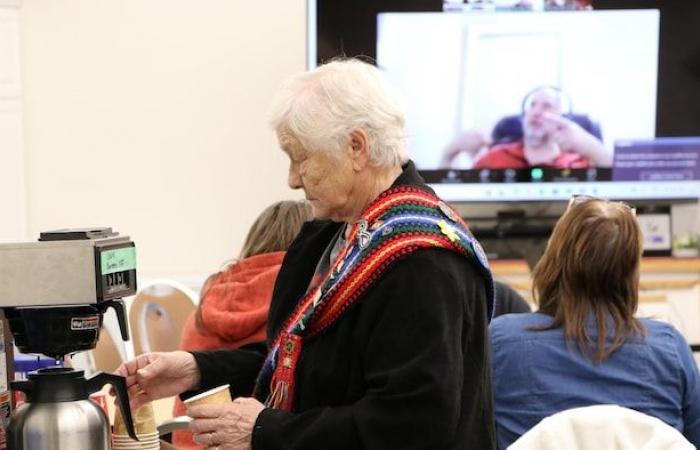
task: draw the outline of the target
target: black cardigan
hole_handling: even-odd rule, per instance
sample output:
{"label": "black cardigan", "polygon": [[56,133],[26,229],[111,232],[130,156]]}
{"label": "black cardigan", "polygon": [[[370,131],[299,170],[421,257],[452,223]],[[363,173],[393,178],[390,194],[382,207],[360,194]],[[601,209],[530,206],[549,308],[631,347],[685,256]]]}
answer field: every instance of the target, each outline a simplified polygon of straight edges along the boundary
{"label": "black cardigan", "polygon": [[[357,304],[320,335],[304,343],[296,374],[295,411],[291,413],[272,409],[264,409],[257,419],[252,438],[252,450],[365,449],[393,449],[458,450],[495,448],[495,442],[488,347],[487,286],[475,263],[444,249],[421,249],[394,264]],[[339,229],[340,224],[315,220],[306,224],[288,251],[277,279],[268,320],[268,339],[273,339],[307,287],[322,253]],[[202,390],[230,382],[233,395],[250,395],[257,374],[265,357],[266,345],[256,344],[239,349],[194,353],[202,375]],[[414,185],[428,190],[410,161],[394,185]]]}

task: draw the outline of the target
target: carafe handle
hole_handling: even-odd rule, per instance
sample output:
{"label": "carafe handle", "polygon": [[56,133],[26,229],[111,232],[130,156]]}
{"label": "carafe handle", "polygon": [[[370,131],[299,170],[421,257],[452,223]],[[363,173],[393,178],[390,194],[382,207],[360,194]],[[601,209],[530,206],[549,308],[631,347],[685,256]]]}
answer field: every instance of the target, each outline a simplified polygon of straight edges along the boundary
{"label": "carafe handle", "polygon": [[119,299],[114,299],[99,303],[98,307],[103,315],[109,307],[113,308],[116,314],[118,321],[121,334],[122,340],[127,341],[130,339],[125,306],[123,300]]}
{"label": "carafe handle", "polygon": [[106,384],[110,384],[114,389],[122,414],[128,435],[134,440],[138,441],[135,431],[129,402],[128,391],[126,385],[126,379],[119,375],[101,372],[87,380],[87,392],[90,394],[99,390]]}

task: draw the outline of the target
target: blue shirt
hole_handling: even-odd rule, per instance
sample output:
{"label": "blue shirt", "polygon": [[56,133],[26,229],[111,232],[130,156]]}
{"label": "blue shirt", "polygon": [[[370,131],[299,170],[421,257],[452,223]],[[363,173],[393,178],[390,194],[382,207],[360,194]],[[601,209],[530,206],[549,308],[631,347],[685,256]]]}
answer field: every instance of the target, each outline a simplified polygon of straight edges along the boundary
{"label": "blue shirt", "polygon": [[[670,325],[656,321],[643,319],[642,323],[646,329],[646,338],[630,338],[607,359],[598,365],[580,352],[576,343],[566,344],[562,329],[531,331],[529,327],[551,324],[552,317],[538,313],[504,315],[493,320],[490,327],[491,337],[494,398],[498,448],[504,449],[545,417],[567,409],[598,404],[617,404],[658,418],[680,431],[692,443],[700,449],[700,377],[690,349],[682,335]],[[587,330],[595,343],[597,335],[595,325]]]}

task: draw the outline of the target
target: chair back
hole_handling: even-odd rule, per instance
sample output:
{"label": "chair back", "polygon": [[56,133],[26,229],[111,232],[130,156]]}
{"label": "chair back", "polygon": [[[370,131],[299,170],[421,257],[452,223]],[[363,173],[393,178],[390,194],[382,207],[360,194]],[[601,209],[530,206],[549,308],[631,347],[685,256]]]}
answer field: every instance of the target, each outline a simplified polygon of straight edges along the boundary
{"label": "chair back", "polygon": [[596,405],[592,406],[569,409],[547,417],[509,446],[507,450],[557,450],[561,449],[574,450],[691,450],[696,448],[679,431],[659,419],[637,411],[615,405]]}
{"label": "chair back", "polygon": [[189,314],[195,310],[196,294],[185,286],[172,281],[163,280],[151,283],[139,291],[135,297],[129,311],[129,319],[135,355],[148,352],[174,351],[178,349],[183,328]]}

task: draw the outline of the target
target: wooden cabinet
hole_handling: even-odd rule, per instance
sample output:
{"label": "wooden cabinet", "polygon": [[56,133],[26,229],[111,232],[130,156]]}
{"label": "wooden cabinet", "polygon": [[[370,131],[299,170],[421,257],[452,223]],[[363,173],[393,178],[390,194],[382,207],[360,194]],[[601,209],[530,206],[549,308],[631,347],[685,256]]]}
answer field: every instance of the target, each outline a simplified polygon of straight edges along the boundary
{"label": "wooden cabinet", "polygon": [[652,317],[672,323],[676,328],[682,332],[690,344],[700,344],[700,259],[694,258],[687,259],[673,258],[643,258],[640,274],[640,300],[638,314],[643,317]]}
{"label": "wooden cabinet", "polygon": [[530,268],[525,260],[514,259],[510,260],[493,260],[489,261],[491,269],[494,279],[506,283],[515,290],[525,299],[530,303],[532,308],[535,309],[532,299],[531,292],[531,285]]}

